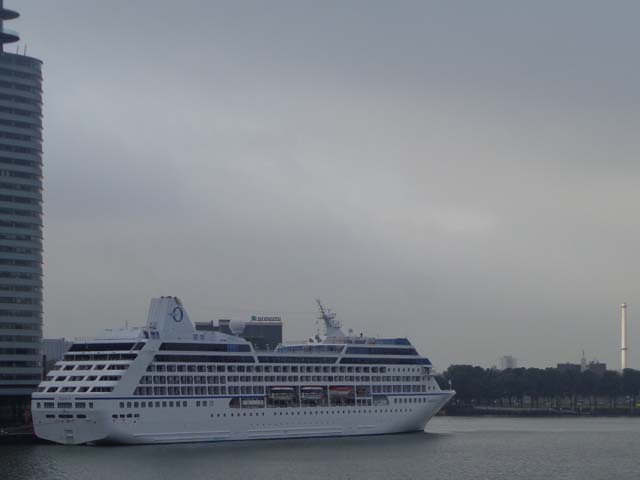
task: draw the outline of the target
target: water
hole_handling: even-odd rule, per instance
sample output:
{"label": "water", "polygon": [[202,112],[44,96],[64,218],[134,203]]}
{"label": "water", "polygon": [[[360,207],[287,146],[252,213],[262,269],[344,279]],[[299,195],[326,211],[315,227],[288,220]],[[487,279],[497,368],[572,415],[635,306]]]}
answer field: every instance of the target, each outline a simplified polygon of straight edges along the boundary
{"label": "water", "polygon": [[30,445],[0,446],[0,479],[15,480],[31,479],[98,480],[222,479],[226,480],[351,479],[387,480],[392,479],[580,479],[640,479],[640,419],[634,418],[486,418],[441,417],[430,421],[426,433],[365,437],[148,446],[100,447],[77,447],[50,445]]}

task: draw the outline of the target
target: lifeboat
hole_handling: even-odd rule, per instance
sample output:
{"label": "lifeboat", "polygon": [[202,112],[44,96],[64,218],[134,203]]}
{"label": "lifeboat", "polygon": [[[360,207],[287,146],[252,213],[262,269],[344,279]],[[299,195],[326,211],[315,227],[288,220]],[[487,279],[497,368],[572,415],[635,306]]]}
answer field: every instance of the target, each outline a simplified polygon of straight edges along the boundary
{"label": "lifeboat", "polygon": [[301,387],[301,399],[306,400],[312,400],[314,401],[323,399],[324,393],[322,387]]}
{"label": "lifeboat", "polygon": [[329,389],[330,395],[333,397],[342,397],[353,396],[353,387],[347,386],[330,386]]}
{"label": "lifeboat", "polygon": [[276,401],[289,401],[294,399],[294,391],[293,387],[272,387],[270,390],[270,394],[269,396],[271,400]]}

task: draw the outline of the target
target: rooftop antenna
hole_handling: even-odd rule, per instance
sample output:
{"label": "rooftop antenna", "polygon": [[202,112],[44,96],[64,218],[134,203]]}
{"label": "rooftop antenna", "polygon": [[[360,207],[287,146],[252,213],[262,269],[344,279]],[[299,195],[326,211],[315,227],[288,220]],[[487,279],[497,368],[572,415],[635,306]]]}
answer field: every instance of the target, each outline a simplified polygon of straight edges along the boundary
{"label": "rooftop antenna", "polygon": [[0,0],[0,53],[4,51],[4,45],[8,43],[13,43],[19,41],[19,37],[18,33],[12,30],[8,29],[4,27],[4,20],[11,20],[19,17],[19,13],[15,11],[4,8],[4,0]]}

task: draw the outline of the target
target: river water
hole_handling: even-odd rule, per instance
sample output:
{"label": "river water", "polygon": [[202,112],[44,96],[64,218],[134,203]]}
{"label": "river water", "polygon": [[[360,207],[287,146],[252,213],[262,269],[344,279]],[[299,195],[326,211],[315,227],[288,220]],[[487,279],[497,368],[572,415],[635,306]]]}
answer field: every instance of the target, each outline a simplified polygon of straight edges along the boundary
{"label": "river water", "polygon": [[148,446],[101,447],[44,445],[0,445],[0,480],[47,479],[73,480],[132,479],[140,480],[219,479],[229,480],[348,479],[453,479],[457,480],[474,479],[640,479],[640,418],[525,418],[439,417],[429,422],[426,432],[387,436],[238,442]]}

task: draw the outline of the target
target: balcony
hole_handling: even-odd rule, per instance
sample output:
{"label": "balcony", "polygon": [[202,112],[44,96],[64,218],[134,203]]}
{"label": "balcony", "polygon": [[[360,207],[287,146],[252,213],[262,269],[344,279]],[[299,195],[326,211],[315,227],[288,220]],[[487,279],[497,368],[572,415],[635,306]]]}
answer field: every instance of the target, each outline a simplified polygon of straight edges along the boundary
{"label": "balcony", "polygon": [[11,43],[19,41],[20,38],[18,33],[17,32],[7,28],[3,26],[0,30],[0,43],[4,44],[7,43]]}

